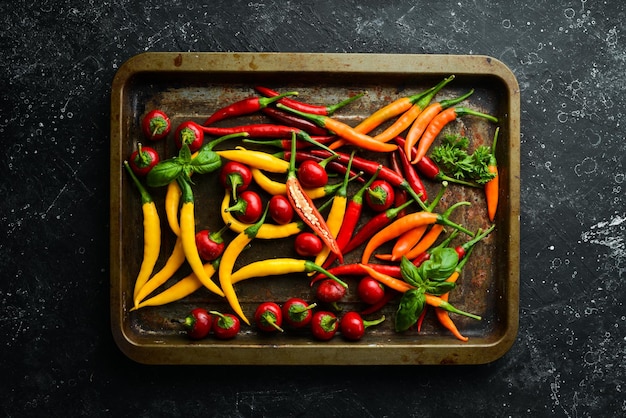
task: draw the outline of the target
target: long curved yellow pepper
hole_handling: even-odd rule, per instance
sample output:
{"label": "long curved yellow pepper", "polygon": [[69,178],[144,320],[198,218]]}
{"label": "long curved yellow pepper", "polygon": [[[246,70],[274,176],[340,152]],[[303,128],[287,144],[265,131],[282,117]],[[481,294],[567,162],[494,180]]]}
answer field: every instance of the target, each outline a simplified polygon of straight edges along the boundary
{"label": "long curved yellow pepper", "polygon": [[235,161],[266,171],[276,173],[286,173],[289,168],[289,163],[285,160],[265,152],[254,150],[248,150],[242,147],[237,147],[236,149],[215,151],[217,154],[228,160]]}
{"label": "long curved yellow pepper", "polygon": [[222,255],[218,269],[220,285],[229,304],[235,313],[245,322],[250,326],[250,322],[244,314],[233,286],[232,275],[234,265],[239,255],[244,249],[257,235],[262,225],[264,224],[267,213],[267,207],[259,221],[247,228],[236,236],[227,246]]}
{"label": "long curved yellow pepper", "polygon": [[[287,188],[286,184],[272,179],[263,173],[263,171],[255,167],[251,167],[251,172],[254,180],[262,189],[272,195],[287,195]],[[326,187],[304,188],[304,192],[312,199],[316,199],[328,196],[333,194],[338,187],[331,185]]]}
{"label": "long curved yellow pepper", "polygon": [[224,292],[218,287],[204,271],[203,264],[198,252],[195,239],[195,221],[194,200],[190,185],[183,178],[178,178],[182,191],[182,198],[183,202],[180,212],[180,234],[183,250],[188,263],[201,282],[212,292],[220,296],[224,296]]}
{"label": "long curved yellow pepper", "polygon": [[142,263],[134,285],[134,297],[138,294],[139,290],[149,279],[152,274],[160,253],[161,239],[161,234],[160,221],[157,209],[155,203],[150,195],[143,186],[130,167],[127,161],[124,161],[124,166],[133,180],[141,195],[143,218],[144,244]]}

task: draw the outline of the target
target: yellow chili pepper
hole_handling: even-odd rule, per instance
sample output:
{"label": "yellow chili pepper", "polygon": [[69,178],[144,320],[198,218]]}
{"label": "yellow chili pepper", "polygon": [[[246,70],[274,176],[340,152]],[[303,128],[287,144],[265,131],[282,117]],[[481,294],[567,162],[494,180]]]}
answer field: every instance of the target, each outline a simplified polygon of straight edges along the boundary
{"label": "yellow chili pepper", "polygon": [[180,235],[180,228],[178,219],[178,215],[180,203],[181,193],[182,193],[177,181],[171,181],[168,185],[165,200],[165,207],[167,218],[168,223],[173,233],[178,236]]}
{"label": "yellow chili pepper", "polygon": [[143,285],[137,294],[134,298],[134,305],[136,309],[141,301],[169,279],[171,278],[184,262],[186,258],[182,245],[182,240],[178,236],[172,252],[170,256],[163,267]]}
{"label": "yellow chili pepper", "polygon": [[[284,238],[295,235],[301,232],[305,227],[304,223],[300,221],[292,222],[284,225],[264,224],[260,227],[256,237],[260,239],[271,239]],[[241,222],[234,217],[231,212],[226,212],[225,209],[229,207],[231,194],[227,190],[226,192],[221,207],[222,218],[225,224],[230,224],[230,229],[237,233],[242,233],[244,230],[253,225]]]}
{"label": "yellow chili pepper", "polygon": [[[287,191],[287,187],[286,184],[272,179],[266,175],[263,171],[257,168],[251,167],[251,172],[256,184],[271,195],[286,195]],[[312,199],[316,199],[334,194],[341,185],[329,185],[321,187],[311,188],[303,188],[304,192]]]}
{"label": "yellow chili pepper", "polygon": [[224,292],[226,298],[234,312],[245,322],[250,326],[250,322],[243,312],[235,291],[233,286],[232,277],[232,272],[236,261],[239,255],[243,250],[257,235],[262,225],[264,224],[267,213],[267,207],[258,222],[250,226],[236,236],[227,246],[221,258],[219,269],[219,277],[220,285]]}
{"label": "yellow chili pepper", "polygon": [[236,149],[230,150],[224,150],[216,151],[218,155],[228,160],[235,161],[266,171],[276,173],[286,173],[289,168],[289,163],[285,160],[265,152],[253,150],[248,150],[242,147],[237,147]]}
{"label": "yellow chili pepper", "polygon": [[224,296],[224,292],[217,286],[205,272],[203,268],[203,264],[198,252],[195,239],[195,222],[194,199],[191,187],[186,179],[179,177],[178,179],[182,192],[182,198],[183,202],[180,212],[180,235],[183,249],[186,259],[193,271],[204,285],[211,291],[220,296]]}
{"label": "yellow chili pepper", "polygon": [[135,283],[134,290],[134,296],[136,296],[141,288],[149,279],[157,262],[159,256],[161,243],[161,232],[159,215],[154,202],[151,196],[143,186],[130,167],[127,161],[124,161],[124,166],[133,180],[141,195],[143,218],[144,241],[143,258]]}
{"label": "yellow chili pepper", "polygon": [[[181,279],[173,285],[164,290],[160,293],[148,299],[141,302],[130,311],[141,308],[149,306],[158,306],[163,305],[177,301],[191,294],[205,285],[197,277],[194,272]],[[219,260],[219,259],[211,263],[207,263],[203,265],[204,273],[211,278],[216,271],[216,264]]]}
{"label": "yellow chili pepper", "polygon": [[[331,208],[327,217],[326,223],[332,236],[336,239],[343,223],[348,202],[347,193],[350,172],[354,155],[354,150],[348,163],[344,179],[335,195]],[[315,264],[322,266],[332,251],[329,246],[325,245],[320,253],[315,258]]]}
{"label": "yellow chili pepper", "polygon": [[312,261],[304,259],[284,258],[272,258],[251,263],[241,268],[232,274],[230,279],[232,283],[237,283],[241,281],[256,277],[261,277],[283,275],[297,273],[309,273],[316,272],[321,273],[341,284],[342,286],[347,287],[347,285],[334,275]]}

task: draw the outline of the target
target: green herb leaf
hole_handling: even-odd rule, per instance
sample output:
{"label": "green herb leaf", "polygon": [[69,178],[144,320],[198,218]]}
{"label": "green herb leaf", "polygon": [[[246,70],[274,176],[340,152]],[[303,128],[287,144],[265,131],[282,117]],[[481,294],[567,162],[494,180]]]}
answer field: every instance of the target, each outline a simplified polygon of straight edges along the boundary
{"label": "green herb leaf", "polygon": [[425,305],[425,300],[424,291],[419,289],[411,289],[404,293],[400,301],[399,307],[395,319],[395,328],[397,332],[402,332],[407,330],[416,323]]}
{"label": "green herb leaf", "polygon": [[431,251],[430,257],[427,261],[423,262],[417,270],[419,275],[425,280],[444,281],[453,273],[459,261],[458,254],[454,248],[446,247],[437,247]]}
{"label": "green herb leaf", "polygon": [[210,173],[220,168],[222,163],[221,158],[218,154],[207,147],[202,147],[199,151],[195,158],[192,159],[190,165],[193,172],[200,174]]}
{"label": "green herb leaf", "polygon": [[473,181],[479,184],[485,184],[496,175],[488,171],[488,166],[491,155],[491,148],[486,146],[478,146],[472,154],[467,152],[469,145],[469,139],[458,135],[448,134],[443,137],[441,145],[434,147],[431,153],[431,157],[440,167],[446,174],[460,180],[469,181]]}
{"label": "green herb leaf", "polygon": [[425,292],[436,296],[440,296],[454,289],[456,285],[454,282],[443,281],[439,282],[433,281],[427,281],[424,286],[424,290]]}
{"label": "green herb leaf", "polygon": [[168,184],[179,176],[183,171],[183,166],[177,158],[174,158],[166,160],[160,162],[151,169],[146,178],[147,185],[151,187],[160,187]]}
{"label": "green herb leaf", "polygon": [[414,286],[417,287],[421,286],[423,282],[423,278],[421,277],[417,267],[407,258],[403,256],[401,260],[400,269],[401,267],[401,274],[405,281]]}

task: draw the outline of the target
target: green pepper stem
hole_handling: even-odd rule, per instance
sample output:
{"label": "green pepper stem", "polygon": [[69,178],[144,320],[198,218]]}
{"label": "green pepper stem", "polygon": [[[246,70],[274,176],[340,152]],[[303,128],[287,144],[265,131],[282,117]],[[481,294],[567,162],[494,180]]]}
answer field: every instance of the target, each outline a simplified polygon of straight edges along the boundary
{"label": "green pepper stem", "polygon": [[341,101],[337,103],[326,107],[326,111],[328,115],[331,115],[339,109],[353,102],[362,97],[366,93],[362,92],[360,93],[355,95]]}
{"label": "green pepper stem", "polygon": [[325,275],[329,278],[335,281],[345,288],[348,288],[348,284],[343,281],[322,267],[309,260],[305,260],[305,272],[309,273],[310,272],[314,272],[321,273]]}
{"label": "green pepper stem", "polygon": [[455,105],[466,99],[474,93],[474,89],[471,89],[471,90],[463,95],[456,98],[445,100],[443,100],[439,102],[440,106],[444,109]]}
{"label": "green pepper stem", "polygon": [[417,104],[421,109],[425,108],[435,95],[445,86],[455,78],[455,76],[451,75],[438,83],[437,85],[428,90],[422,94],[422,97],[417,96],[417,97],[414,96],[411,98],[413,103]]}
{"label": "green pepper stem", "polygon": [[384,315],[380,318],[375,320],[363,320],[364,329],[365,328],[377,325],[383,322],[386,318]]}
{"label": "green pepper stem", "polygon": [[130,175],[133,181],[140,192],[142,204],[150,203],[154,201],[151,196],[145,187],[141,183],[133,171],[128,162],[129,161],[124,161],[124,166]]}
{"label": "green pepper stem", "polygon": [[304,118],[309,120],[319,126],[325,129],[326,121],[325,123],[327,117],[322,115],[318,115],[302,112],[284,105],[280,103],[277,103],[276,107],[282,109],[300,116]]}
{"label": "green pepper stem", "polygon": [[431,203],[428,207],[428,211],[431,212],[433,211],[443,196],[448,186],[448,182],[447,181],[443,181],[440,186],[442,186],[435,197]]}
{"label": "green pepper stem", "polygon": [[268,212],[269,206],[269,202],[266,206],[264,211],[260,219],[254,224],[246,228],[243,232],[250,238],[255,238],[258,233],[259,230],[264,223]]}
{"label": "green pepper stem", "polygon": [[291,91],[293,92],[286,92],[275,96],[269,97],[259,97],[259,107],[262,108],[266,107],[271,104],[275,102],[288,96],[297,96],[299,92],[295,91]]}
{"label": "green pepper stem", "polygon": [[439,305],[438,307],[450,312],[469,317],[473,319],[479,320],[483,319],[480,316],[463,311],[455,307],[449,303],[445,301],[442,301]]}
{"label": "green pepper stem", "polygon": [[494,117],[494,116],[483,113],[464,107],[458,107],[456,108],[455,109],[455,113],[459,116],[470,115],[484,118],[494,123],[498,123],[498,118]]}

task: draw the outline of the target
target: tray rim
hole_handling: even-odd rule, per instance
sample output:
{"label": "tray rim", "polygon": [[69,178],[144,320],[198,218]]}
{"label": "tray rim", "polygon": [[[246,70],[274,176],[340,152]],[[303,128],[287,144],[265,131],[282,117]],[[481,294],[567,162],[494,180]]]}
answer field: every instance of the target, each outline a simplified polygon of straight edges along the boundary
{"label": "tray rim", "polygon": [[[150,364],[331,365],[452,364],[459,365],[491,363],[504,355],[516,341],[519,325],[519,272],[520,116],[520,92],[518,83],[512,71],[498,59],[485,55],[412,54],[276,52],[257,53],[253,52],[146,52],[131,57],[119,67],[112,82],[111,95],[110,172],[110,267],[111,329],[116,346],[129,358],[140,363]],[[162,342],[138,343],[126,334],[122,326],[126,313],[123,304],[124,298],[119,267],[115,262],[121,259],[121,204],[122,158],[121,153],[122,131],[121,116],[126,84],[131,77],[140,73],[249,72],[318,73],[331,72],[354,73],[401,73],[427,75],[448,74],[494,76],[500,78],[507,88],[508,102],[509,167],[508,186],[510,206],[509,230],[515,239],[509,239],[507,251],[509,255],[508,274],[505,298],[509,299],[504,320],[505,332],[496,340],[483,343],[464,343],[451,340],[449,345],[417,344],[411,347],[416,358],[407,360],[407,346],[390,344],[358,345],[347,343],[331,344],[323,343],[307,345],[241,344],[234,342],[207,344],[182,342],[174,346]],[[351,350],[367,350],[373,348],[385,348],[390,356],[384,359],[377,355],[378,361],[359,362]],[[438,349],[437,361],[420,362],[418,354],[431,348]],[[268,356],[260,352],[267,347],[288,351],[290,355]],[[298,351],[313,347],[321,353],[317,358],[299,355]],[[296,59],[302,66],[287,69],[279,63]],[[256,353],[263,362],[253,361]],[[482,351],[480,356],[471,355],[476,350]],[[376,70],[367,69],[375,64]],[[410,68],[409,72],[397,68]]]}

